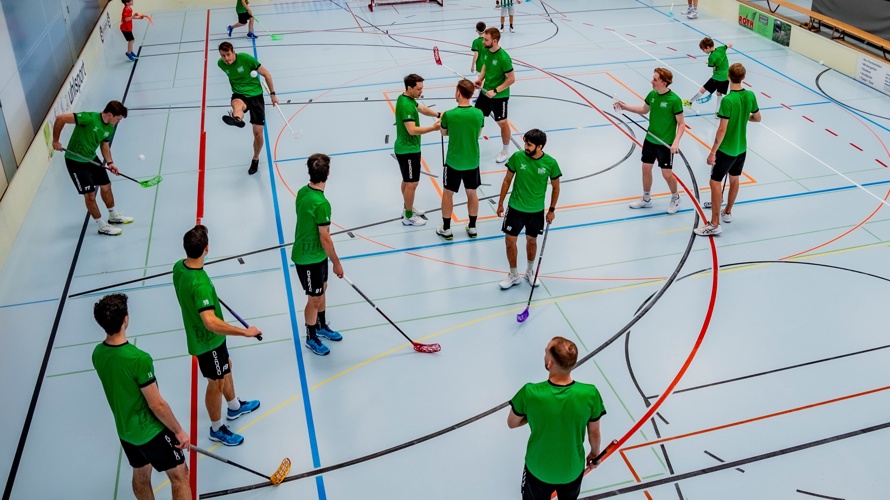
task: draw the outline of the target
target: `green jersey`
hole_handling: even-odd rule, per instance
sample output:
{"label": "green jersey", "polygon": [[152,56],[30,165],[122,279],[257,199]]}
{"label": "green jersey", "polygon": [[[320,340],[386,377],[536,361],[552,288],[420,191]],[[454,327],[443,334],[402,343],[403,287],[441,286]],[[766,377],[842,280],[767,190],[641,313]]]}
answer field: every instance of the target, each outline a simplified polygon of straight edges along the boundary
{"label": "green jersey", "polygon": [[[485,70],[485,76],[483,86],[483,91],[493,90],[502,84],[507,80],[507,74],[513,71],[512,61],[510,57],[504,49],[500,48],[494,53],[485,48],[480,54],[480,59],[483,59],[483,63]],[[509,97],[511,89],[507,88],[496,94],[494,98],[504,98]]]}
{"label": "green jersey", "polygon": [[483,52],[487,50],[484,46],[484,38],[480,36],[472,42],[471,51],[479,53],[475,65],[475,71],[478,72],[482,70],[483,64],[482,56]]}
{"label": "green jersey", "polygon": [[545,198],[548,181],[561,177],[562,173],[556,160],[549,155],[545,153],[538,159],[527,156],[523,150],[514,153],[506,163],[507,169],[514,174],[513,187],[508,203],[508,207],[527,213],[535,213],[543,211],[545,207]]}
{"label": "green jersey", "polygon": [[193,269],[186,266],[184,260],[180,260],[173,266],[173,284],[180,305],[189,354],[195,356],[205,353],[218,347],[225,342],[225,337],[207,329],[201,317],[201,312],[208,310],[213,310],[216,317],[223,319],[219,301],[213,284],[203,268]]}
{"label": "green jersey", "polygon": [[[242,5],[242,1],[240,0],[236,0],[236,13],[246,13],[247,9]],[[249,4],[249,0],[248,0],[244,2]]]}
{"label": "green jersey", "polygon": [[[65,157],[80,162],[84,162],[84,158],[91,159],[95,157],[97,149],[101,142],[110,142],[113,137],[115,130],[114,125],[104,123],[99,112],[83,112],[74,114],[75,120],[75,127],[67,146],[68,152],[66,152]],[[75,153],[83,158],[78,158],[71,153]]]}
{"label": "green jersey", "polygon": [[395,111],[397,132],[393,150],[397,154],[417,153],[421,151],[421,139],[420,135],[413,135],[409,134],[406,126],[406,122],[413,122],[415,126],[419,127],[420,123],[418,107],[416,100],[402,93],[397,99]]}
{"label": "green jersey", "polygon": [[218,61],[218,65],[226,74],[232,89],[232,94],[238,94],[248,97],[253,97],[263,95],[263,89],[257,77],[251,77],[250,72],[259,69],[260,63],[253,57],[245,53],[236,53],[236,60],[230,65],[226,63],[221,57]]}
{"label": "green jersey", "polygon": [[441,126],[443,130],[448,130],[449,143],[445,163],[453,169],[462,171],[475,169],[480,166],[480,157],[479,138],[484,122],[484,116],[481,110],[470,106],[463,107],[459,106],[443,113],[441,119]]}
{"label": "green jersey", "polygon": [[318,229],[321,226],[331,225],[331,206],[322,191],[306,185],[299,190],[296,197],[296,218],[295,239],[292,250],[292,261],[296,264],[302,265],[315,264],[323,261],[328,257],[322,245]]}
{"label": "green jersey", "polygon": [[510,402],[514,414],[527,418],[531,432],[527,447],[525,462],[527,468],[537,479],[550,484],[565,484],[577,479],[585,467],[584,441],[588,422],[598,421],[606,412],[600,394],[595,386],[577,382],[564,386],[558,386],[546,381],[535,384],[526,384]]}
{"label": "green jersey", "polygon": [[681,98],[675,94],[672,90],[668,90],[665,94],[659,94],[653,89],[644,100],[650,107],[650,121],[647,133],[646,139],[655,144],[670,146],[676,137],[677,129],[677,120],[676,115],[683,113],[683,106]]}
{"label": "green jersey", "polygon": [[715,50],[710,53],[708,57],[708,66],[714,68],[712,78],[716,81],[728,81],[728,71],[729,65],[728,58],[726,54],[726,46],[715,47]]}
{"label": "green jersey", "polygon": [[759,111],[755,93],[744,89],[730,91],[721,102],[718,114],[719,119],[728,119],[726,131],[718,150],[730,156],[737,156],[745,152],[747,148],[746,133],[750,115]]}
{"label": "green jersey", "polygon": [[148,354],[129,343],[113,346],[103,342],[95,347],[92,356],[92,362],[101,382],[108,402],[113,414],[118,435],[121,440],[137,446],[147,443],[165,428],[164,424],[154,415],[140,389],[156,383],[152,358]]}

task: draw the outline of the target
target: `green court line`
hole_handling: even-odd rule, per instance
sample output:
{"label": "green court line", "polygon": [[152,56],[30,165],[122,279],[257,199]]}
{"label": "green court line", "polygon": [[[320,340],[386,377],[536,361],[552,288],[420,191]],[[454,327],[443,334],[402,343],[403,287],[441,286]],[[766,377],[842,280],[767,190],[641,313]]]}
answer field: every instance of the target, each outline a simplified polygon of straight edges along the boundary
{"label": "green court line", "polygon": [[113,497],[114,500],[116,500],[118,495],[119,488],[119,484],[121,468],[123,450],[122,446],[119,446],[119,451],[117,467]]}
{"label": "green court line", "polygon": [[[621,482],[590,489],[584,490],[580,493],[590,493],[618,487],[630,484],[635,484],[636,482],[632,480],[627,480]],[[666,475],[662,473],[660,473],[641,477],[643,480],[647,480],[659,477]]]}
{"label": "green court line", "polygon": [[[158,198],[161,186],[157,186],[154,190],[154,195],[151,218],[149,229],[149,233],[146,248],[145,260],[143,268],[143,276],[148,275],[148,265],[155,220]],[[166,149],[166,143],[169,127],[170,116],[168,113],[162,142],[162,148],[160,154],[160,158],[157,175],[159,175],[163,172],[164,157]]]}

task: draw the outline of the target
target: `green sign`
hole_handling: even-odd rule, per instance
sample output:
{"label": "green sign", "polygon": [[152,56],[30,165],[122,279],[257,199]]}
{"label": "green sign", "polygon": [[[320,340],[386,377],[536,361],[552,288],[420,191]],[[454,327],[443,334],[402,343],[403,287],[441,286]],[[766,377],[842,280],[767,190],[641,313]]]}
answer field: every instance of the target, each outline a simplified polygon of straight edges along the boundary
{"label": "green sign", "polygon": [[740,3],[739,6],[739,15],[738,19],[739,25],[751,30],[760,35],[784,46],[789,46],[791,33],[791,26],[787,23],[773,17],[761,11]]}

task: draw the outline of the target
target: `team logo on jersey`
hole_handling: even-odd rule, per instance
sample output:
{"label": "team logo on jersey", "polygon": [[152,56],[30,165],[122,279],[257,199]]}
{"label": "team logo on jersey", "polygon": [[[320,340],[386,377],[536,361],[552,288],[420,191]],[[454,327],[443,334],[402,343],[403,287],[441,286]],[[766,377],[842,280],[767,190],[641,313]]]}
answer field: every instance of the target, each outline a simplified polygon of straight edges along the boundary
{"label": "team logo on jersey", "polygon": [[668,104],[667,102],[661,102],[660,105],[661,108],[667,108]]}
{"label": "team logo on jersey", "polygon": [[204,299],[203,302],[203,306],[207,306],[210,305],[210,301],[208,299]]}
{"label": "team logo on jersey", "polygon": [[95,133],[97,133],[99,131],[98,127],[94,127],[92,131]]}
{"label": "team logo on jersey", "polygon": [[520,166],[520,170],[525,170],[527,167],[527,165],[523,163]]}
{"label": "team logo on jersey", "polygon": [[539,175],[543,175],[546,173],[546,169],[542,167],[539,167],[537,171],[537,172]]}
{"label": "team logo on jersey", "polygon": [[498,60],[493,60],[492,63],[492,65],[497,66],[498,64]]}
{"label": "team logo on jersey", "polygon": [[107,131],[104,132],[104,137],[108,138],[107,137],[109,136],[109,132]]}
{"label": "team logo on jersey", "polygon": [[239,73],[243,73],[245,70],[243,66],[239,66],[237,69],[237,70]]}

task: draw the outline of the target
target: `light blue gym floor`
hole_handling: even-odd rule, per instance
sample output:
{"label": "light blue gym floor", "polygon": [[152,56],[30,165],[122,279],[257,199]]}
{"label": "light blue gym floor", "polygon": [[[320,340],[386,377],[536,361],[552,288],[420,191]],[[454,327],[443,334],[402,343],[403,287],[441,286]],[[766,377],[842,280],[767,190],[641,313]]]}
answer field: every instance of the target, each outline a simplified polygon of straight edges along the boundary
{"label": "light blue gym floor", "polygon": [[[883,203],[890,194],[890,97],[702,10],[697,20],[669,16],[670,2],[618,0],[537,0],[516,5],[516,33],[504,33],[502,43],[517,67],[509,112],[517,141],[531,127],[548,132],[547,150],[563,167],[562,190],[527,322],[516,323],[531,291],[527,283],[500,292],[507,261],[494,204],[503,178],[497,126],[488,120],[481,139],[483,182],[478,239],[466,237],[466,205],[456,207],[453,242],[438,238],[442,159],[438,134],[422,136],[426,168],[415,205],[429,211],[427,226],[408,229],[395,220],[401,207],[398,167],[392,158],[393,104],[409,72],[426,77],[424,101],[439,111],[452,108],[456,76],[434,63],[432,47],[439,46],[445,65],[467,72],[476,21],[498,24],[491,0],[446,0],[446,5],[416,4],[368,9],[366,3],[334,0],[256,4],[258,41],[249,41],[242,27],[230,41],[271,70],[284,114],[303,135],[295,141],[277,111],[267,106],[266,140],[258,175],[248,176],[251,132],[222,124],[230,93],[216,50],[234,16],[230,6],[152,12],[154,26],[137,22],[138,64],[127,62],[123,40],[114,36],[78,110],[100,110],[109,99],[124,99],[131,112],[114,137],[114,159],[123,172],[141,179],[163,174],[163,182],[150,190],[116,177],[113,184],[119,210],[137,219],[116,238],[97,236],[57,154],[0,276],[0,401],[0,477],[16,499],[131,498],[130,471],[89,354],[104,335],[92,318],[92,306],[105,292],[126,292],[130,298],[130,341],[153,356],[161,392],[181,422],[190,428],[193,377],[176,298],[167,272],[182,255],[181,237],[199,218],[210,228],[210,261],[231,258],[206,267],[224,301],[264,332],[264,341],[229,339],[237,396],[262,401],[260,410],[233,423],[246,442],[238,448],[219,448],[209,441],[203,378],[198,378],[197,445],[269,475],[288,456],[295,477],[280,486],[248,489],[263,479],[208,458],[197,459],[197,493],[202,497],[301,499],[517,499],[528,429],[508,430],[504,405],[526,381],[544,381],[543,347],[556,334],[575,340],[584,360],[573,377],[599,386],[608,412],[602,421],[603,443],[620,439],[622,447],[583,480],[582,497],[715,499],[886,498],[890,359],[885,332],[890,228]],[[665,183],[656,173],[653,209],[631,211],[626,204],[640,196],[640,148],[644,118],[611,112],[612,95],[634,105],[648,92],[653,68],[666,65],[674,72],[673,90],[688,99],[711,73],[697,43],[704,35],[733,45],[728,58],[745,65],[764,120],[749,126],[749,156],[732,223],[713,241],[692,235],[700,221],[694,196],[709,199],[707,153],[716,129],[715,102],[694,106],[674,171],[683,184],[681,212],[669,217]],[[439,354],[419,354],[346,283],[331,275],[326,315],[345,338],[324,358],[302,348],[304,296],[288,260],[295,222],[294,193],[307,182],[304,159],[318,151],[333,157],[326,193],[332,204],[334,241],[347,275],[413,339],[443,345]],[[205,179],[199,186],[202,115],[206,134]],[[159,499],[171,497],[164,474],[153,479]]]}

